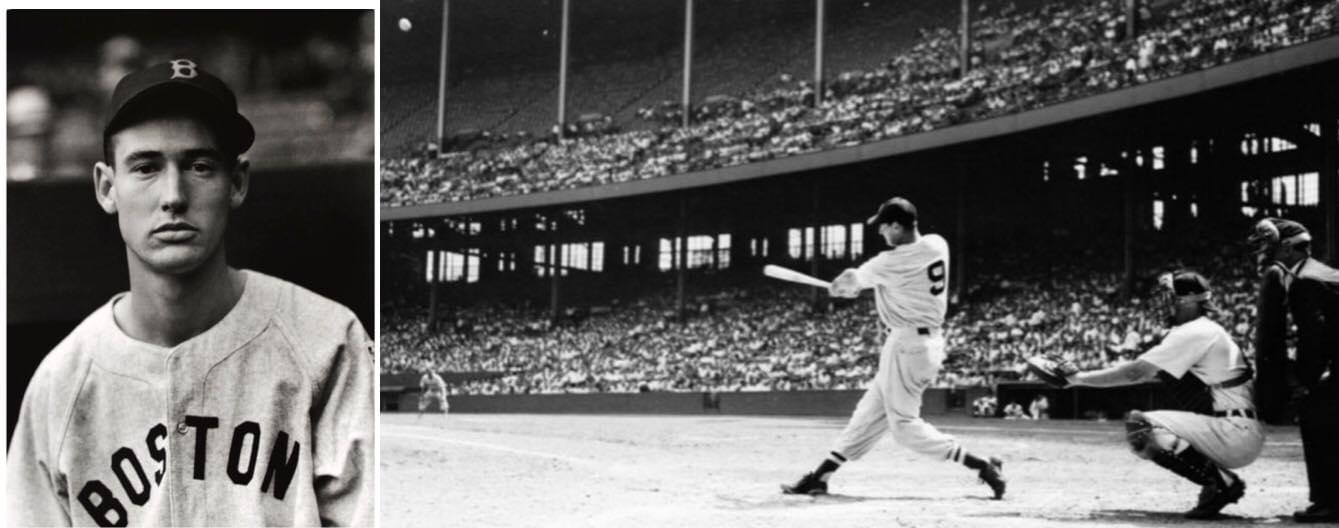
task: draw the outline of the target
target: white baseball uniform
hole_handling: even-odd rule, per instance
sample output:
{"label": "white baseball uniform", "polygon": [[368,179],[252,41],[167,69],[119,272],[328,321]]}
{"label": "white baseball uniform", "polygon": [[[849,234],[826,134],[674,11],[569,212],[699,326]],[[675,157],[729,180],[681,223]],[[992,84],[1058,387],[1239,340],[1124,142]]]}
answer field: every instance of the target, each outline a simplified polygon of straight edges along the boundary
{"label": "white baseball uniform", "polygon": [[433,401],[438,402],[443,413],[449,412],[449,405],[446,398],[446,384],[442,377],[436,372],[430,372],[422,375],[419,382],[420,387],[427,387],[418,401],[418,408],[420,412],[428,409]]}
{"label": "white baseball uniform", "polygon": [[246,270],[243,296],[224,318],[204,332],[170,349],[127,337],[114,320],[112,307],[126,295],[121,293],[89,316],[42,361],[25,393],[7,464],[7,519],[10,526],[176,526],[373,525],[374,521],[374,359],[367,335],[354,314],[345,307],[286,281]]}
{"label": "white baseball uniform", "polygon": [[[1253,381],[1227,388],[1215,386],[1241,376],[1249,367],[1238,346],[1219,324],[1205,317],[1200,317],[1172,328],[1160,344],[1138,357],[1178,379],[1190,372],[1210,387],[1214,411],[1254,411]],[[1221,466],[1230,469],[1242,467],[1254,461],[1263,449],[1264,431],[1256,419],[1240,415],[1218,417],[1184,411],[1162,410],[1142,413],[1150,422],[1189,442],[1191,446]]]}
{"label": "white baseball uniform", "polygon": [[878,370],[856,407],[846,427],[836,440],[832,450],[851,460],[859,459],[872,449],[885,432],[891,431],[895,441],[921,453],[961,461],[963,451],[953,437],[941,432],[920,418],[923,392],[937,376],[945,356],[942,326],[947,306],[949,252],[947,242],[939,234],[922,235],[916,242],[883,251],[853,271],[857,285],[862,289],[874,288],[876,306],[881,322],[887,327],[888,335],[881,349]]}

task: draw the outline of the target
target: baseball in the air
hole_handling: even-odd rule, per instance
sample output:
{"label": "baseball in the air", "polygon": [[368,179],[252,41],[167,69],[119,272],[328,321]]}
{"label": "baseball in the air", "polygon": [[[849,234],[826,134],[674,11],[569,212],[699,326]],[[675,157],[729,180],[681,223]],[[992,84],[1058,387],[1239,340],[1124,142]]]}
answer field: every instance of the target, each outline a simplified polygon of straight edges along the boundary
{"label": "baseball in the air", "polygon": [[409,32],[412,28],[412,24],[409,19],[403,17],[399,19],[398,24],[399,29],[403,32]]}

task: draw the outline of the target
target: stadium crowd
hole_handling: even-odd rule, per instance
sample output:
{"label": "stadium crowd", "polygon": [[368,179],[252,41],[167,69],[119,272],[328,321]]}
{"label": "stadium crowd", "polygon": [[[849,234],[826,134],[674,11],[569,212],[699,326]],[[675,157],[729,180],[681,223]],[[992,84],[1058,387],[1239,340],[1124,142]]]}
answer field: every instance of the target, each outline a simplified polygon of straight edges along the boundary
{"label": "stadium crowd", "polygon": [[[543,311],[497,305],[472,307],[459,312],[448,326],[430,332],[424,310],[401,305],[383,310],[382,371],[391,374],[420,369],[485,374],[481,379],[453,385],[452,392],[477,394],[581,392],[811,390],[863,388],[873,375],[883,334],[869,297],[810,304],[807,290],[782,284],[748,284],[725,289],[692,300],[684,323],[679,324],[669,294],[650,295],[608,305],[556,323]],[[1254,282],[1244,256],[1218,254],[1207,246],[1168,248],[1147,257],[1163,266],[1144,271],[1131,299],[1122,298],[1120,272],[1093,270],[1093,262],[1120,262],[1092,250],[1054,251],[1074,257],[1040,268],[1021,251],[990,250],[991,265],[971,268],[993,270],[976,278],[951,306],[945,326],[948,357],[935,386],[989,385],[995,380],[1019,379],[1025,371],[1023,359],[1045,352],[1059,352],[1086,370],[1127,361],[1158,342],[1165,331],[1166,310],[1150,296],[1157,273],[1190,263],[1213,280],[1219,320],[1249,354]],[[1166,258],[1178,249],[1200,257]]]}
{"label": "stadium crowd", "polygon": [[1175,4],[1156,2],[1141,11],[1137,37],[1126,38],[1122,1],[1087,0],[1076,3],[1052,3],[1035,10],[1001,9],[975,19],[969,73],[959,76],[956,32],[942,28],[923,30],[918,43],[872,70],[842,72],[825,85],[821,105],[812,106],[816,88],[807,81],[789,80],[760,92],[719,97],[696,108],[691,126],[673,126],[680,116],[673,103],[642,108],[637,115],[662,126],[624,132],[614,125],[577,138],[531,137],[438,155],[436,146],[425,146],[404,156],[386,156],[382,162],[382,201],[389,206],[468,200],[622,182],[723,167],[875,141],[1023,111],[1206,68],[1334,34],[1339,3],[1333,0],[1185,0]]}

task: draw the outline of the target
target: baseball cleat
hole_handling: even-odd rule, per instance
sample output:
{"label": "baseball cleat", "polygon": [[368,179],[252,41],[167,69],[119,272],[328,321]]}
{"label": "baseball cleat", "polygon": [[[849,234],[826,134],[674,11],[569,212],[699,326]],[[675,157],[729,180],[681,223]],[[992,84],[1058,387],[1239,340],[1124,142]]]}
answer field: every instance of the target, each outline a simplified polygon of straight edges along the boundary
{"label": "baseball cleat", "polygon": [[1002,459],[993,456],[988,459],[989,464],[985,468],[981,469],[978,475],[980,480],[988,485],[994,493],[994,499],[1001,500],[1005,494],[1006,486],[1006,480],[1002,473]]}
{"label": "baseball cleat", "polygon": [[1219,488],[1215,486],[1207,486],[1202,489],[1199,501],[1195,508],[1185,513],[1184,517],[1190,519],[1211,519],[1217,517],[1220,511],[1229,504],[1236,502],[1244,496],[1245,486],[1244,481],[1238,477],[1233,483],[1225,488]]}
{"label": "baseball cleat", "polygon": [[1317,504],[1313,504],[1304,510],[1296,511],[1293,515],[1294,522],[1299,523],[1332,523],[1339,522],[1339,509]]}
{"label": "baseball cleat", "polygon": [[794,485],[782,484],[781,486],[783,494],[802,495],[809,495],[814,496],[827,494],[827,483],[821,480],[814,473],[808,473],[802,477]]}

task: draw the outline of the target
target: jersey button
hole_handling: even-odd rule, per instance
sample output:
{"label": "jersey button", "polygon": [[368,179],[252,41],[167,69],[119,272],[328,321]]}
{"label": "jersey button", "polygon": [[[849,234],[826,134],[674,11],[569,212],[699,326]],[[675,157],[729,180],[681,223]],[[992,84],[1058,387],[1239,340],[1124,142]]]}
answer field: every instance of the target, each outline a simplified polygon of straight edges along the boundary
{"label": "jersey button", "polygon": [[176,428],[177,434],[184,434],[189,430],[187,425],[184,421],[178,423]]}

